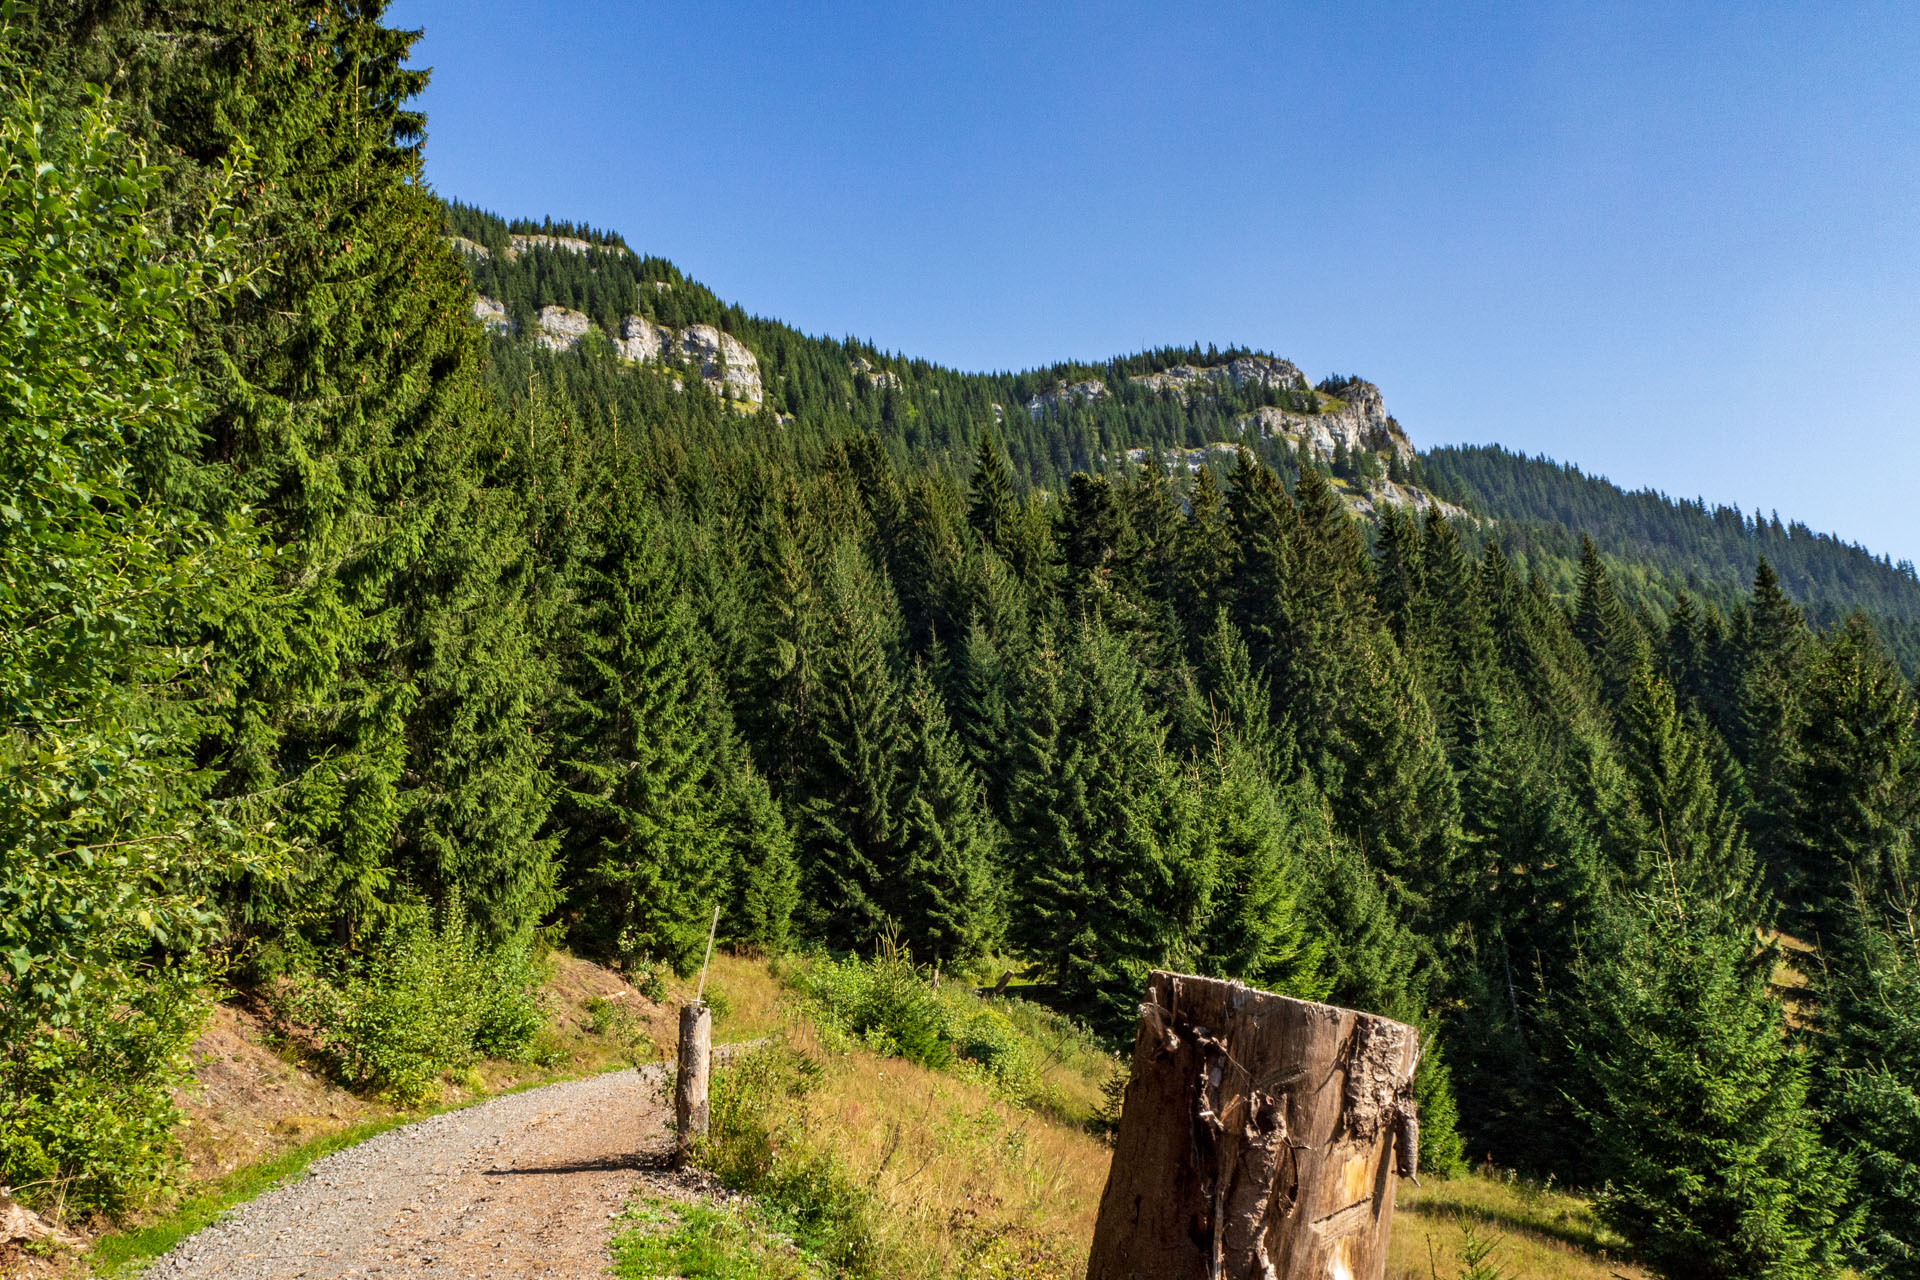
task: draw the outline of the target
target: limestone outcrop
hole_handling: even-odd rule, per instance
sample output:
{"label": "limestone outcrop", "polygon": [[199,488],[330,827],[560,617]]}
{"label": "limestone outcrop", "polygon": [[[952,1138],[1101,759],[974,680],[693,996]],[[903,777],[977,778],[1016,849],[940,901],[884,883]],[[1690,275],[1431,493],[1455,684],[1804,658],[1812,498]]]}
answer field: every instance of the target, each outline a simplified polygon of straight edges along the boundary
{"label": "limestone outcrop", "polygon": [[473,315],[490,331],[512,332],[512,323],[503,304],[496,300],[483,295],[477,295],[472,308]]}
{"label": "limestone outcrop", "polygon": [[622,357],[636,362],[661,361],[685,361],[696,367],[702,380],[719,395],[757,405],[764,401],[764,392],[755,355],[736,338],[710,325],[695,324],[677,332],[635,314],[624,318],[615,345]]}
{"label": "limestone outcrop", "polygon": [[483,260],[490,258],[490,251],[484,246],[470,239],[459,236],[448,236],[447,240],[451,247],[468,256]]}
{"label": "limestone outcrop", "polygon": [[1277,357],[1257,355],[1237,358],[1224,364],[1203,366],[1178,365],[1159,373],[1135,376],[1130,381],[1154,390],[1172,392],[1184,400],[1197,391],[1206,393],[1222,386],[1235,389],[1250,384],[1276,390],[1306,390],[1309,384],[1301,370],[1289,361]]}
{"label": "limestone outcrop", "polygon": [[1448,519],[1458,518],[1475,519],[1466,510],[1440,499],[1423,489],[1383,479],[1375,482],[1367,492],[1347,495],[1348,504],[1357,513],[1370,517],[1376,515],[1382,506],[1391,505],[1409,506],[1423,517],[1429,510],[1437,508]]}
{"label": "limestone outcrop", "polygon": [[879,368],[863,357],[855,357],[850,363],[850,370],[857,376],[864,375],[873,386],[882,389],[899,389],[902,384],[900,378],[891,371]]}
{"label": "limestone outcrop", "polygon": [[1072,383],[1061,381],[1053,388],[1037,394],[1029,399],[1025,407],[1035,420],[1064,403],[1073,401],[1090,402],[1099,400],[1111,394],[1106,384],[1099,380],[1086,380]]}
{"label": "limestone outcrop", "polygon": [[1299,413],[1268,405],[1236,421],[1235,429],[1239,434],[1286,438],[1296,448],[1309,446],[1317,457],[1331,460],[1342,444],[1350,454],[1362,451],[1391,452],[1404,463],[1413,460],[1414,449],[1398,422],[1386,413],[1379,389],[1369,382],[1348,383],[1339,398],[1324,397],[1320,414]]}
{"label": "limestone outcrop", "polygon": [[523,253],[537,247],[543,247],[583,254],[594,248],[599,247],[584,239],[540,234],[511,235],[506,256],[511,260],[516,259]]}
{"label": "limestone outcrop", "polygon": [[535,340],[550,350],[559,351],[572,350],[593,328],[590,318],[581,312],[554,305],[541,307],[537,315]]}

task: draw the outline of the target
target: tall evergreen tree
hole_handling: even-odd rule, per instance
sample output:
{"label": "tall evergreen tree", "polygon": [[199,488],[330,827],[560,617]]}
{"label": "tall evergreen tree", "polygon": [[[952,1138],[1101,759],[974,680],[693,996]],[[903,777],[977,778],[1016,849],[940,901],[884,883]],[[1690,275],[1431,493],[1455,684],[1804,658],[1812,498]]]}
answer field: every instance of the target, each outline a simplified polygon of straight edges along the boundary
{"label": "tall evergreen tree", "polygon": [[1595,1174],[1605,1180],[1599,1210],[1664,1275],[1741,1279],[1833,1276],[1859,1226],[1847,1209],[1848,1169],[1824,1148],[1807,1100],[1807,1063],[1787,1043],[1781,1007],[1766,988],[1776,955],[1757,945],[1750,920],[1728,912],[1724,904],[1687,891],[1679,868],[1624,904],[1606,958],[1587,972],[1592,998],[1577,1054],[1586,1082],[1574,1099],[1588,1123]]}
{"label": "tall evergreen tree", "polygon": [[893,667],[899,627],[891,593],[855,541],[841,541],[825,568],[816,656],[811,661],[819,682],[818,704],[807,734],[811,755],[794,787],[805,890],[804,915],[812,932],[838,945],[865,947],[898,926],[907,884],[901,848],[902,753],[904,745],[903,693]]}
{"label": "tall evergreen tree", "polygon": [[1189,787],[1162,756],[1163,728],[1143,700],[1139,671],[1119,640],[1095,622],[1076,626],[1062,652],[1042,650],[1022,692],[1019,754],[1010,780],[1014,871],[1012,937],[1056,983],[1068,1001],[1109,1030],[1129,1023],[1145,973],[1154,966],[1190,962],[1193,927],[1208,912],[1214,872]]}
{"label": "tall evergreen tree", "polygon": [[1853,914],[1827,933],[1825,955],[1813,982],[1819,998],[1820,1062],[1817,1095],[1828,1118],[1829,1138],[1854,1161],[1866,1219],[1854,1263],[1867,1274],[1908,1279],[1920,1275],[1920,1005],[1913,996],[1920,987],[1920,908],[1909,886],[1893,898],[1873,899],[1862,891],[1853,901]]}
{"label": "tall evergreen tree", "polygon": [[577,640],[560,719],[565,776],[564,800],[557,816],[574,871],[574,908],[582,933],[602,948],[662,960],[683,972],[699,962],[710,911],[726,894],[730,859],[716,792],[723,781],[711,671],[672,569],[663,531],[622,492],[604,530],[604,554],[589,568],[575,594],[586,606],[572,629]]}
{"label": "tall evergreen tree", "polygon": [[1817,645],[1799,701],[1805,709],[1784,808],[1781,842],[1788,858],[1798,919],[1817,937],[1843,936],[1855,913],[1855,897],[1863,895],[1873,909],[1898,898],[1904,886],[1918,882],[1912,860],[1915,826],[1920,820],[1920,754],[1915,697],[1885,654],[1866,620],[1857,614],[1839,631]]}
{"label": "tall evergreen tree", "polygon": [[923,666],[915,669],[905,700],[905,739],[901,769],[903,793],[898,804],[903,888],[900,921],[917,954],[928,960],[963,968],[998,943],[1001,897],[996,880],[996,834],[979,782],[950,723],[939,692]]}

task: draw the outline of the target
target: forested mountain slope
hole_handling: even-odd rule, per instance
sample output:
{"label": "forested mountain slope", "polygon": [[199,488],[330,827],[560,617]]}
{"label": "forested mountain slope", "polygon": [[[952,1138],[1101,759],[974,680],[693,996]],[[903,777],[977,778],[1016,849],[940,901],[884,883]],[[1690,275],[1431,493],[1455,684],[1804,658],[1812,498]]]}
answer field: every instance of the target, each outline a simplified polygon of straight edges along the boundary
{"label": "forested mountain slope", "polygon": [[[602,232],[449,208],[425,189],[409,35],[383,25],[380,4],[68,0],[16,11],[0,45],[7,169],[0,191],[0,633],[9,728],[0,745],[0,1182],[116,1213],[164,1182],[183,1050],[224,974],[303,1027],[342,1081],[415,1098],[475,1057],[537,1051],[536,944],[556,938],[637,976],[697,964],[715,905],[726,945],[866,953],[897,939],[946,973],[1013,963],[1102,1034],[1124,1034],[1150,967],[1224,975],[1417,1021],[1432,1037],[1417,1084],[1429,1168],[1485,1159],[1585,1186],[1644,1261],[1671,1276],[1824,1277],[1842,1263],[1912,1277],[1920,1251],[1920,958],[1913,848],[1920,797],[1915,698],[1868,617],[1815,628],[1770,567],[1693,599],[1666,589],[1675,572],[1519,519],[1451,519],[1375,387],[1248,351],[1175,350],[1016,374],[967,375],[752,317]],[[1780,928],[1815,946],[1792,1023],[1773,989]]]}
{"label": "forested mountain slope", "polygon": [[[1421,455],[1432,485],[1500,524],[1502,541],[1517,558],[1532,553],[1564,564],[1577,557],[1579,536],[1590,536],[1604,555],[1641,570],[1641,596],[1664,616],[1681,589],[1730,611],[1764,558],[1816,625],[1833,626],[1857,608],[1869,614],[1910,675],[1920,674],[1920,581],[1910,560],[1897,562],[1796,522],[1696,500],[1675,500],[1653,489],[1628,492],[1573,465],[1532,458],[1491,445],[1436,448]],[[1563,572],[1557,585],[1570,590],[1573,576]]]}

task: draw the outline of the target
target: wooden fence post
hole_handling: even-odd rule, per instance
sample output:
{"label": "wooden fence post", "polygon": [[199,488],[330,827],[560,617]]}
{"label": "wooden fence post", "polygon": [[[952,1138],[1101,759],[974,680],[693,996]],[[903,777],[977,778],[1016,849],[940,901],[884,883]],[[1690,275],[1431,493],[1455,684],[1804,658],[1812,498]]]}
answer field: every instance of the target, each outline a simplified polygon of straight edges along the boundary
{"label": "wooden fence post", "polygon": [[710,1007],[703,1003],[683,1005],[680,1014],[675,1106],[677,1136],[675,1166],[683,1167],[689,1162],[695,1142],[707,1134],[709,1126],[709,1082],[711,1019]]}
{"label": "wooden fence post", "polygon": [[1416,1174],[1418,1132],[1411,1087],[1421,1047],[1415,1028],[1382,1017],[1266,993],[1239,983],[1154,971],[1148,982],[1110,1175],[1100,1207],[1087,1276],[1092,1280],[1378,1280],[1384,1275],[1395,1190],[1395,1147],[1401,1174]]}

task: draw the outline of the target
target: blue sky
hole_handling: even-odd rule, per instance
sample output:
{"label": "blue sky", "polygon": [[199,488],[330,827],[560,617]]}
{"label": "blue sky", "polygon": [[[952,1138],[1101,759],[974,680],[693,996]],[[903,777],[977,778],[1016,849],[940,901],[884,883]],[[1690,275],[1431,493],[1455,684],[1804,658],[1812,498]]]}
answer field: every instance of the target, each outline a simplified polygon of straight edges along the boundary
{"label": "blue sky", "polygon": [[1374,379],[1418,445],[1492,441],[1573,461],[1625,484],[1778,512],[1902,558],[1920,558],[1920,9],[1907,4],[873,4],[809,5],[397,0],[389,18],[426,29],[414,61],[430,67],[428,173],[438,191],[513,216],[550,214],[615,229],[755,312],[967,369],[1017,368],[1192,340],[1273,349],[1317,376],[1348,371]]}

